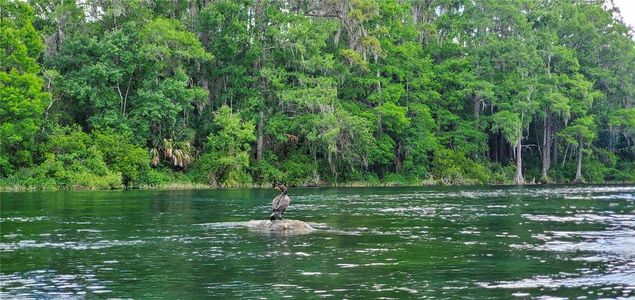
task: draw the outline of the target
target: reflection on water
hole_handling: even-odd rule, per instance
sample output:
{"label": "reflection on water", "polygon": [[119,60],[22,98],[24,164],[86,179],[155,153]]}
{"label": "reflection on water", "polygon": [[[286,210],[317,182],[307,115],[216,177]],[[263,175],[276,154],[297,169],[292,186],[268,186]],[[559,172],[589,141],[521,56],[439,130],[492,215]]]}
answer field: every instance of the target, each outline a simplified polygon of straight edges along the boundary
{"label": "reflection on water", "polygon": [[455,298],[468,296],[474,298],[635,298],[635,186],[599,186],[559,187],[524,187],[292,189],[293,203],[285,216],[306,221],[317,230],[305,235],[268,235],[248,230],[248,220],[268,218],[270,200],[275,190],[83,192],[0,193],[0,298],[130,297],[195,298],[207,297],[258,298]]}

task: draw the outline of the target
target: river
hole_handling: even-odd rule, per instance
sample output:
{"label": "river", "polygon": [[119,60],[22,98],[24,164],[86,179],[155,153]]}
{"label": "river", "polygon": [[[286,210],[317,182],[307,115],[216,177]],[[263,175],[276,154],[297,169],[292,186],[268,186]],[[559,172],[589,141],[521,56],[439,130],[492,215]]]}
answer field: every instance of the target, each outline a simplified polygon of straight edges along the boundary
{"label": "river", "polygon": [[249,220],[268,218],[270,202],[277,192],[273,189],[233,190],[44,192],[0,193],[0,298],[188,298],[363,298],[559,298],[635,297],[635,186],[549,186],[541,187],[306,188],[290,188],[292,203],[284,217],[306,221],[316,229],[313,233],[300,235],[280,235],[251,231],[240,225]]}

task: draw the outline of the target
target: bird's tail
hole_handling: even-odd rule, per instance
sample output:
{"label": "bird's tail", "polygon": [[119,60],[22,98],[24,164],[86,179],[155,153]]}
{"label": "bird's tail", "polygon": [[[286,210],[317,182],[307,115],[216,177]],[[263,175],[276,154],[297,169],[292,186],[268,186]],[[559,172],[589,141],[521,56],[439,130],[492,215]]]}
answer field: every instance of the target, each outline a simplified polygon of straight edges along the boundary
{"label": "bird's tail", "polygon": [[279,220],[283,219],[282,218],[281,213],[278,211],[274,211],[270,216],[270,221]]}

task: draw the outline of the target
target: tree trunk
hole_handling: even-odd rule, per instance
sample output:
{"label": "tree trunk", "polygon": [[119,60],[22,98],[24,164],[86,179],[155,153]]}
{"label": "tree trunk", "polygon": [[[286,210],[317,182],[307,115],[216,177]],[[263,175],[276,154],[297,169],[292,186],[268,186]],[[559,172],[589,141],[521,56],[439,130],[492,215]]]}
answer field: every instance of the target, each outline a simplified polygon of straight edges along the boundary
{"label": "tree trunk", "polygon": [[506,162],[508,162],[511,160],[515,160],[516,158],[516,151],[515,145],[509,145],[509,143],[504,143],[506,146],[507,153],[507,157]]}
{"label": "tree trunk", "polygon": [[395,153],[395,158],[394,162],[395,166],[395,171],[396,173],[400,173],[402,172],[403,160],[404,153],[403,152],[403,145],[402,141],[399,141]]}
{"label": "tree trunk", "polygon": [[616,139],[617,134],[615,129],[614,129],[612,125],[610,126],[609,127],[609,150],[613,153],[617,152],[616,151],[615,141]]}
{"label": "tree trunk", "polygon": [[480,116],[480,112],[481,108],[480,109],[481,100],[480,96],[474,96],[473,98],[473,102],[474,116],[476,120],[479,120]]}
{"label": "tree trunk", "polygon": [[502,133],[498,133],[498,154],[499,162],[503,164],[507,164],[509,160],[505,153],[506,151],[505,147],[506,149],[507,142],[505,141]]}
{"label": "tree trunk", "polygon": [[264,115],[262,111],[259,112],[259,117],[257,131],[257,145],[256,158],[257,162],[262,160],[263,150],[263,139]]}
{"label": "tree trunk", "polygon": [[581,171],[582,165],[583,149],[583,145],[581,140],[580,138],[579,145],[578,154],[576,168],[576,174],[573,183],[584,183],[585,181],[582,175]]}
{"label": "tree trunk", "polygon": [[203,73],[205,74],[202,74],[203,79],[202,80],[202,85],[203,89],[207,92],[208,104],[211,110],[212,109],[213,109],[212,105],[213,99],[209,84],[210,82],[208,76],[207,78],[207,74]]}
{"label": "tree trunk", "polygon": [[569,151],[570,145],[567,145],[566,147],[563,155],[562,168],[564,168],[567,160],[567,156]]}
{"label": "tree trunk", "polygon": [[63,43],[64,37],[64,33],[62,29],[61,25],[58,21],[56,25],[55,42],[55,52],[58,53],[59,53],[60,49],[60,45]]}
{"label": "tree trunk", "polygon": [[552,127],[552,134],[551,132],[552,139],[551,144],[552,148],[551,153],[552,157],[551,158],[551,164],[552,164],[556,165],[558,161],[557,162],[558,154],[558,150],[557,139],[556,128],[554,127]]}
{"label": "tree trunk", "polygon": [[516,153],[516,170],[514,178],[514,183],[518,185],[522,185],[525,183],[524,180],[522,173],[522,137],[518,139],[518,140],[515,147]]}
{"label": "tree trunk", "polygon": [[488,150],[490,159],[496,162],[500,161],[498,159],[498,153],[497,136],[493,136],[488,138]]}
{"label": "tree trunk", "polygon": [[545,183],[548,182],[548,171],[550,167],[551,163],[551,132],[550,119],[547,114],[543,123],[543,132],[542,155],[542,168],[541,181]]}

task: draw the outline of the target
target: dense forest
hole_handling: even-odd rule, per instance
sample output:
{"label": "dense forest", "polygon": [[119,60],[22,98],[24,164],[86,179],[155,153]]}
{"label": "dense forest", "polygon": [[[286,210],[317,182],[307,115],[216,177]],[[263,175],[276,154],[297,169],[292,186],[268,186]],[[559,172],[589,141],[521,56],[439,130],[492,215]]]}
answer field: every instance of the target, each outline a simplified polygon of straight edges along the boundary
{"label": "dense forest", "polygon": [[608,0],[205,0],[0,0],[0,187],[48,189],[98,189],[204,183],[213,187],[258,186],[280,181],[292,185],[541,183],[546,182],[635,182],[635,44],[632,31],[621,22],[620,11]]}

